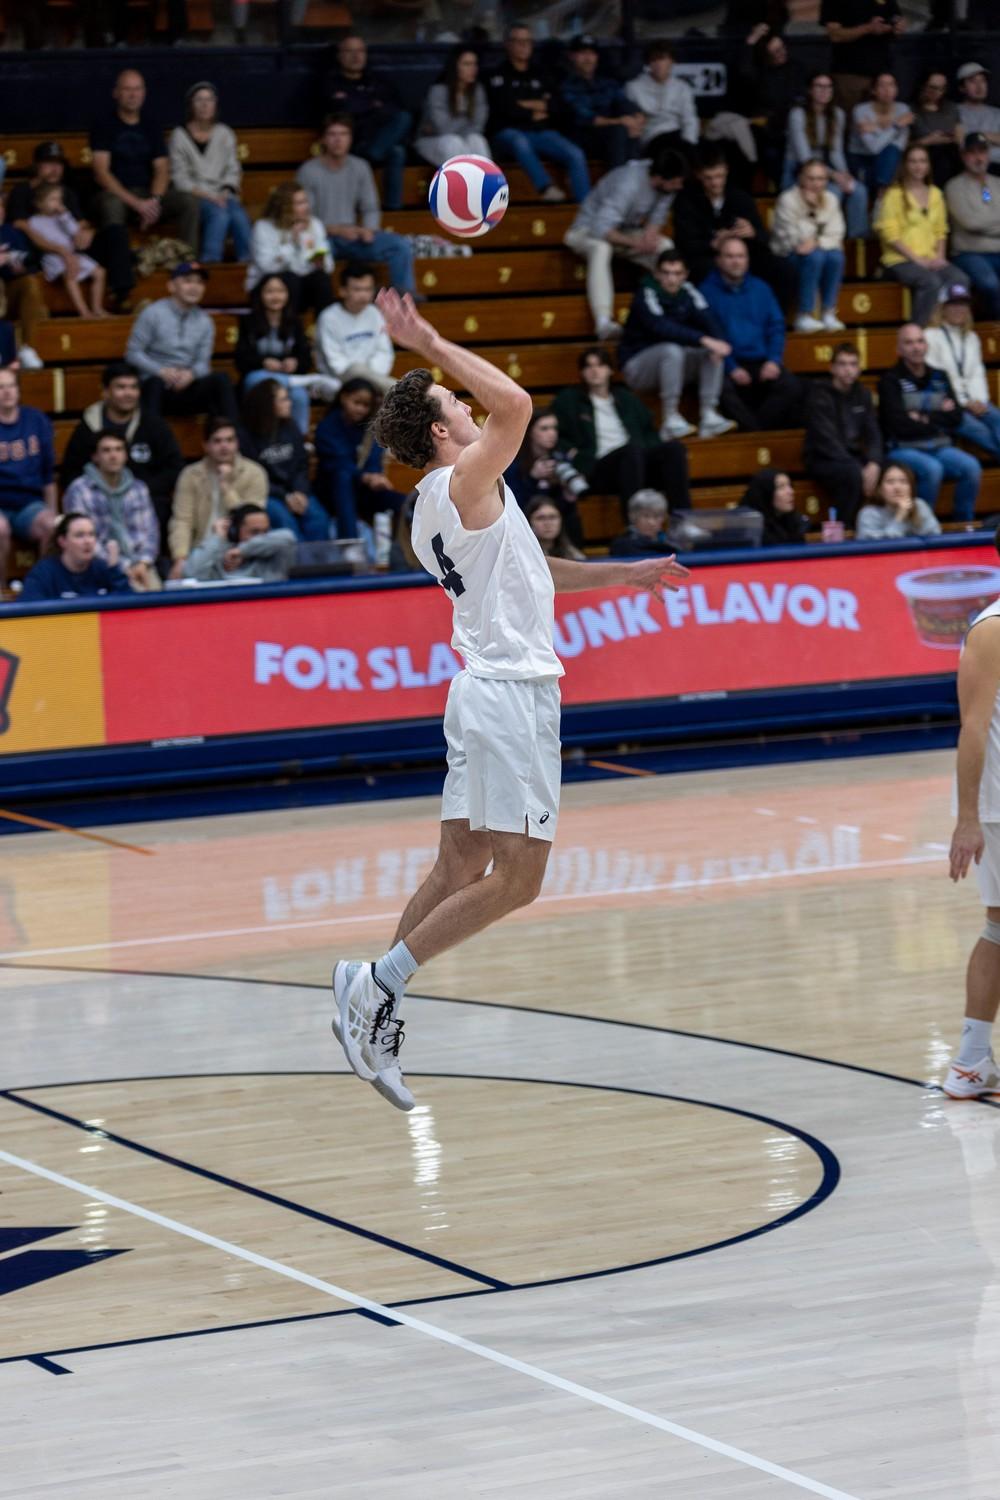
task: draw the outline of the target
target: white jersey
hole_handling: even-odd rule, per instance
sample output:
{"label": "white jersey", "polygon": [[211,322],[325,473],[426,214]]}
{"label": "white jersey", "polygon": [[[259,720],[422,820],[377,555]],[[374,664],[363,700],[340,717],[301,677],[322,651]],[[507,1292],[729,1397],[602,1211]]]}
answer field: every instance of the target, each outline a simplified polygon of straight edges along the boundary
{"label": "white jersey", "polygon": [[452,646],[462,657],[470,675],[487,678],[528,680],[561,676],[564,672],[553,646],[554,612],[554,585],[544,552],[509,487],[502,481],[504,512],[491,526],[480,530],[466,531],[449,493],[454,465],[435,468],[420,480],[410,536],[417,558],[451,596],[453,608]]}
{"label": "white jersey", "polygon": [[[979,817],[982,822],[1000,823],[1000,692],[998,692],[994,705],[989,728],[979,798]],[[1000,598],[979,614],[970,626],[970,630],[982,620],[1000,616]]]}

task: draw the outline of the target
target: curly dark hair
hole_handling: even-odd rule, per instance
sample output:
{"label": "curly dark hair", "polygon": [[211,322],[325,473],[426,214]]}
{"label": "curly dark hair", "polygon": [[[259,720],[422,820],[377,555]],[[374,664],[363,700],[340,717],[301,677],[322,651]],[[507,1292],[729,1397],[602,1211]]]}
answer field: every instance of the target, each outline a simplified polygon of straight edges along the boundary
{"label": "curly dark hair", "polygon": [[415,468],[424,468],[434,457],[434,442],[430,430],[432,424],[442,419],[441,402],[428,394],[435,378],[429,369],[416,369],[409,372],[394,384],[385,397],[374,421],[372,430],[376,441],[399,461]]}

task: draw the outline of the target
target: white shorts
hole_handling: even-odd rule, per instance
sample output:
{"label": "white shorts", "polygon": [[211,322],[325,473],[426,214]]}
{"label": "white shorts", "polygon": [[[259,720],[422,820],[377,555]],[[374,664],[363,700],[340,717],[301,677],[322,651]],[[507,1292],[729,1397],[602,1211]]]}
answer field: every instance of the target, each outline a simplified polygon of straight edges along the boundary
{"label": "white shorts", "polygon": [[475,677],[463,670],[451,682],[444,719],[448,768],[443,794],[442,820],[468,820],[471,829],[524,834],[552,842],[558,818],[561,776],[559,679],[510,680]]}
{"label": "white shorts", "polygon": [[985,907],[1000,907],[1000,823],[983,822],[982,826],[984,838],[984,849],[980,863],[973,866],[982,902]]}

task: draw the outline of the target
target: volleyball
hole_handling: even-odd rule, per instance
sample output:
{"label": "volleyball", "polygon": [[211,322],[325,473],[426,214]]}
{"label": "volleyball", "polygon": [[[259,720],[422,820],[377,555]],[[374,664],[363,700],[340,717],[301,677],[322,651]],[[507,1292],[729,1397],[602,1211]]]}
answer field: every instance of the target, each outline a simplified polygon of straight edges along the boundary
{"label": "volleyball", "polygon": [[447,160],[435,173],[429,188],[429,204],[432,215],[442,229],[459,238],[471,238],[484,235],[497,225],[505,214],[509,200],[509,188],[503,173],[492,160],[477,155],[460,155]]}

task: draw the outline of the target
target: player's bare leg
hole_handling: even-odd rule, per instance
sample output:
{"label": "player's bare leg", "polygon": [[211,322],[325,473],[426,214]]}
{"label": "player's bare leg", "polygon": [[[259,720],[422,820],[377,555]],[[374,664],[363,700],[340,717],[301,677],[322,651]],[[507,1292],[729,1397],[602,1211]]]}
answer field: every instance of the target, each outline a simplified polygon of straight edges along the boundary
{"label": "player's bare leg", "polygon": [[439,850],[434,866],[408,903],[400,919],[393,941],[393,946],[402,941],[438,906],[452,894],[482,879],[493,856],[491,837],[485,830],[472,831],[467,820],[442,820]]}
{"label": "player's bare leg", "polygon": [[977,1098],[1000,1090],[1000,1074],[992,1054],[992,1028],[1000,1003],[1000,908],[986,908],[986,928],[973,949],[968,964],[966,982],[967,1002],[961,1042],[943,1086],[945,1092],[952,1098]]}

